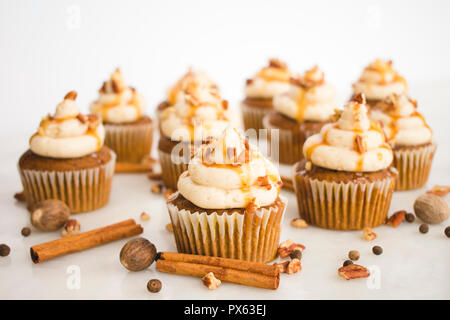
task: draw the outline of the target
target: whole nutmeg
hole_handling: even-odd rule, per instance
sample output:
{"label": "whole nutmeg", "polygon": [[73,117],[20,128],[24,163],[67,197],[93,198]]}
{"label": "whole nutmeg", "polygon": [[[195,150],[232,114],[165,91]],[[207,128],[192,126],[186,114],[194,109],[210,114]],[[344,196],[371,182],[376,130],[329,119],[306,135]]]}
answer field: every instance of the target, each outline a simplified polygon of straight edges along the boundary
{"label": "whole nutmeg", "polygon": [[121,250],[120,255],[120,261],[125,268],[131,271],[139,271],[143,270],[147,268],[152,264],[155,259],[157,252],[156,247],[148,240],[144,238],[140,237],[131,240],[127,242]]}
{"label": "whole nutmeg", "polygon": [[424,222],[430,224],[437,224],[442,222],[448,218],[450,214],[449,208],[445,200],[438,196],[433,194],[424,194],[417,198],[414,204],[414,209],[416,216],[420,218]]}
{"label": "whole nutmeg", "polygon": [[49,199],[38,203],[33,209],[31,216],[31,221],[32,225],[39,229],[43,231],[54,231],[60,229],[68,220],[70,216],[70,210],[68,206],[63,202],[59,200],[53,199]]}

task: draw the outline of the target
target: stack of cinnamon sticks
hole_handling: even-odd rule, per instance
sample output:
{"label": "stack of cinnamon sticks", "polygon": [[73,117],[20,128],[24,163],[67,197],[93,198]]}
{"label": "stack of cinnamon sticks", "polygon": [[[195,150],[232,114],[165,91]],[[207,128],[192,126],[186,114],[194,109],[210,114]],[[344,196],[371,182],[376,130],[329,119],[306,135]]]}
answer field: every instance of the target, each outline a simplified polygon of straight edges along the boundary
{"label": "stack of cinnamon sticks", "polygon": [[210,272],[214,273],[215,277],[222,281],[262,288],[275,290],[279,287],[280,275],[278,268],[273,265],[265,265],[265,264],[233,259],[205,256],[186,254],[167,252],[162,252],[156,263],[156,269],[161,272],[198,277],[202,277]]}

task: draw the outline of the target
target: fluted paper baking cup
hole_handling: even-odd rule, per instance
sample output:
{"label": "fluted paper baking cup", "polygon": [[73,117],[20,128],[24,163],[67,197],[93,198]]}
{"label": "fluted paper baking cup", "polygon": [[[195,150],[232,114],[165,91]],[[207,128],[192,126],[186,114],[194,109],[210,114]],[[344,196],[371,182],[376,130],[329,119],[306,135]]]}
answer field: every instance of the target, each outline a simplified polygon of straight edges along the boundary
{"label": "fluted paper baking cup", "polygon": [[48,199],[57,199],[66,203],[69,207],[72,213],[88,212],[99,208],[105,205],[109,200],[112,179],[114,171],[116,155],[111,150],[111,159],[105,164],[95,168],[84,169],[69,171],[43,171],[24,169],[19,168],[25,196],[28,208],[33,208],[34,205],[41,201]]}
{"label": "fluted paper baking cup", "polygon": [[168,209],[172,224],[178,252],[183,253],[229,258],[265,263],[275,259],[279,242],[282,221],[287,202],[286,199],[280,197],[283,205],[267,209],[261,208],[250,214],[244,214],[237,212],[226,212],[222,214],[201,212],[193,212],[183,209],[178,209],[174,204],[168,203]]}
{"label": "fluted paper baking cup", "polygon": [[244,126],[245,130],[251,129],[255,129],[257,134],[259,134],[259,129],[263,129],[263,119],[265,115],[272,111],[272,108],[254,107],[248,106],[247,104],[243,103],[241,105],[242,110]]}
{"label": "fluted paper baking cup", "polygon": [[141,163],[142,160],[150,154],[152,144],[154,124],[151,122],[149,123],[145,123],[133,125],[114,125],[104,124],[105,128],[105,144],[116,153],[118,162],[137,163]]}
{"label": "fluted paper baking cup", "polygon": [[180,163],[176,163],[172,161],[171,154],[162,151],[158,149],[159,158],[161,169],[162,179],[166,187],[175,190],[177,189],[177,184],[179,176],[185,171],[188,170],[188,163],[183,163],[183,158],[179,157]]}
{"label": "fluted paper baking cup", "polygon": [[388,212],[392,196],[394,177],[389,177],[378,181],[363,183],[350,183],[322,181],[298,175],[295,175],[294,184],[300,217],[309,223],[326,229],[343,230],[360,230],[366,227],[375,227],[385,222]]}
{"label": "fluted paper baking cup", "polygon": [[428,144],[430,145],[423,146],[419,148],[394,150],[394,158],[393,165],[398,171],[398,177],[395,182],[395,190],[409,190],[422,187],[427,182],[431,168],[432,162],[437,146],[436,144]]}
{"label": "fluted paper baking cup", "polygon": [[[303,159],[303,145],[307,138],[319,132],[312,130],[303,130],[302,132],[282,129],[274,126],[270,124],[269,117],[271,115],[266,115],[263,119],[263,127],[269,130],[268,135],[269,139],[271,139],[271,129],[278,129],[279,131],[278,137],[279,141],[278,145],[279,161],[280,163],[289,164],[293,164]],[[271,150],[271,154],[275,151]],[[270,145],[272,146],[272,142]]]}

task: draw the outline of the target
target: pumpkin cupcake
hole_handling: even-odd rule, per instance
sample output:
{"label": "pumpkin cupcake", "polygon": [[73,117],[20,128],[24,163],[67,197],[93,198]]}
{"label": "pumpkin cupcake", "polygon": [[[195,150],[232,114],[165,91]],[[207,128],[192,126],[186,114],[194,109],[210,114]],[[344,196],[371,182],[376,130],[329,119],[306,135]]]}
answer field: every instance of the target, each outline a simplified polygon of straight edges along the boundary
{"label": "pumpkin cupcake", "polygon": [[[278,158],[281,163],[292,164],[302,159],[303,155],[302,149],[305,141],[308,137],[319,132],[322,127],[327,123],[337,106],[336,97],[336,91],[334,87],[325,81],[323,72],[316,66],[310,70],[306,71],[303,77],[291,78],[289,91],[275,96],[273,100],[274,111],[271,112],[264,117],[263,124],[266,129],[278,129],[277,136],[278,134]],[[271,158],[274,162],[277,159],[275,150],[271,150]],[[271,130],[269,130],[269,138],[271,138]]]}
{"label": "pumpkin cupcake", "polygon": [[144,108],[144,99],[135,89],[126,85],[123,79],[120,69],[116,69],[108,81],[105,81],[99,92],[99,98],[91,104],[90,111],[102,118],[106,131],[105,140],[105,144],[117,153],[117,162],[134,163],[140,163],[144,159],[149,156],[151,150],[154,125],[151,118],[143,114]]}
{"label": "pumpkin cupcake", "polygon": [[394,159],[393,166],[397,169],[399,174],[395,186],[396,190],[408,190],[422,187],[427,181],[436,149],[436,145],[432,140],[433,133],[422,115],[416,111],[417,107],[417,102],[409,98],[404,94],[399,95],[393,94],[381,102],[377,103],[370,113],[371,119],[381,124],[394,152]]}
{"label": "pumpkin cupcake", "polygon": [[230,123],[228,113],[228,104],[226,100],[222,100],[215,89],[204,87],[198,87],[194,90],[190,90],[181,93],[175,105],[164,108],[160,115],[160,138],[158,146],[158,151],[162,174],[162,178],[166,186],[172,189],[176,189],[178,178],[187,168],[190,159],[193,155],[195,149],[199,147],[202,143],[213,137],[218,137]]}
{"label": "pumpkin cupcake", "polygon": [[353,95],[364,94],[367,100],[367,105],[370,107],[383,100],[393,93],[398,95],[407,93],[408,88],[406,80],[395,71],[392,67],[392,61],[385,61],[378,58],[365,68],[358,81],[353,84]]}
{"label": "pumpkin cupcake", "polygon": [[245,130],[252,129],[256,130],[256,134],[259,134],[259,129],[263,129],[263,119],[266,114],[273,110],[273,99],[275,95],[289,91],[289,81],[292,75],[288,69],[286,64],[277,59],[270,59],[268,66],[263,68],[251,79],[247,79],[245,89],[245,98],[241,104],[243,116],[243,121]]}
{"label": "pumpkin cupcake", "polygon": [[337,122],[328,124],[322,128],[320,133],[312,136],[306,140],[303,149],[305,159],[294,165],[294,186],[297,198],[300,216],[309,223],[323,228],[339,230],[358,230],[368,227],[375,227],[383,223],[386,219],[394,187],[394,182],[397,174],[395,169],[390,168],[393,158],[392,150],[386,140],[382,130],[376,123],[369,120],[365,103],[364,96],[356,96],[356,101],[349,102],[340,115],[336,114]]}
{"label": "pumpkin cupcake", "polygon": [[178,191],[168,198],[167,202],[178,252],[239,259],[256,262],[268,262],[276,258],[281,228],[281,224],[287,201],[279,195],[281,184],[280,177],[274,165],[270,162],[234,128],[227,128],[221,137],[201,146],[197,151],[195,156],[189,163],[188,170],[181,175],[178,181]]}
{"label": "pumpkin cupcake", "polygon": [[94,115],[81,115],[75,101],[77,94],[73,91],[67,94],[64,99],[57,107],[54,115],[49,115],[42,120],[37,132],[30,138],[30,149],[21,156],[18,165],[27,204],[30,209],[40,201],[48,199],[58,199],[64,201],[69,207],[72,213],[91,211],[99,208],[108,203],[115,163],[115,153],[103,145],[104,137],[104,128],[99,118]]}

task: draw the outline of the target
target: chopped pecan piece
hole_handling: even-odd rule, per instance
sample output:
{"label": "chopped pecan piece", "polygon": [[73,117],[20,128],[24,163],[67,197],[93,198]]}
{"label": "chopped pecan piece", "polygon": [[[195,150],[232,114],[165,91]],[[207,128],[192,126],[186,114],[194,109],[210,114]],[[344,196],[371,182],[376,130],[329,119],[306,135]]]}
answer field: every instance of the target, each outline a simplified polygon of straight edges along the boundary
{"label": "chopped pecan piece", "polygon": [[256,181],[256,185],[268,189],[266,190],[270,190],[272,188],[272,184],[271,186],[269,176],[265,175],[267,176],[262,176],[258,177]]}
{"label": "chopped pecan piece", "polygon": [[349,264],[351,265],[344,266],[338,269],[338,275],[348,280],[359,278],[363,278],[367,277],[371,274],[370,273],[367,268],[364,267],[360,265],[354,264]]}
{"label": "chopped pecan piece", "polygon": [[286,269],[286,273],[288,274],[292,274],[296,273],[301,270],[301,263],[299,259],[298,259],[295,258],[290,261]]}
{"label": "chopped pecan piece", "polygon": [[307,222],[304,219],[298,218],[291,220],[291,226],[298,228],[307,228],[308,226]]}
{"label": "chopped pecan piece", "polygon": [[432,189],[427,191],[427,193],[435,194],[435,195],[439,196],[443,196],[450,192],[450,186],[441,186],[437,185],[432,188]]}
{"label": "chopped pecan piece", "polygon": [[212,272],[210,272],[203,277],[202,278],[203,283],[208,289],[213,290],[217,289],[221,284],[221,281],[215,277],[214,273]]}
{"label": "chopped pecan piece", "polygon": [[337,122],[340,118],[343,111],[344,110],[336,109],[334,110],[334,114],[330,116],[330,121],[335,122]]}
{"label": "chopped pecan piece", "polygon": [[69,92],[65,95],[64,100],[68,99],[69,100],[75,100],[77,97],[77,92],[75,91],[71,91]]}
{"label": "chopped pecan piece", "polygon": [[280,244],[279,248],[278,249],[278,253],[280,257],[281,258],[285,258],[289,256],[295,249],[298,249],[302,251],[306,248],[302,244],[298,244],[293,241],[292,239],[288,239],[288,240]]}
{"label": "chopped pecan piece", "polygon": [[366,152],[367,150],[367,146],[366,142],[363,138],[363,137],[357,134],[356,133],[355,140],[356,150],[361,154]]}
{"label": "chopped pecan piece", "polygon": [[246,85],[249,85],[253,83],[253,79],[247,79],[246,81]]}
{"label": "chopped pecan piece", "polygon": [[286,63],[283,62],[276,58],[271,58],[269,61],[269,67],[283,69],[287,69],[287,67]]}
{"label": "chopped pecan piece", "polygon": [[365,240],[370,241],[376,238],[377,237],[376,233],[373,232],[371,228],[364,228],[363,232],[363,236]]}
{"label": "chopped pecan piece", "polygon": [[386,223],[386,224],[390,225],[394,227],[398,227],[403,220],[404,220],[406,215],[406,211],[405,210],[401,210],[394,213],[394,214],[389,217]]}
{"label": "chopped pecan piece", "polygon": [[364,94],[362,93],[358,93],[360,94],[357,94],[352,97],[352,101],[356,102],[360,104],[362,104],[366,103],[366,99]]}
{"label": "chopped pecan piece", "polygon": [[78,220],[74,219],[69,219],[66,223],[62,231],[62,236],[64,237],[74,235],[79,233],[80,231],[80,223]]}
{"label": "chopped pecan piece", "polygon": [[275,265],[280,273],[286,273],[286,271],[290,261],[283,261],[285,262],[277,263],[272,264]]}
{"label": "chopped pecan piece", "polygon": [[24,192],[23,191],[21,192],[15,193],[14,196],[15,199],[20,202],[24,202],[26,201]]}

